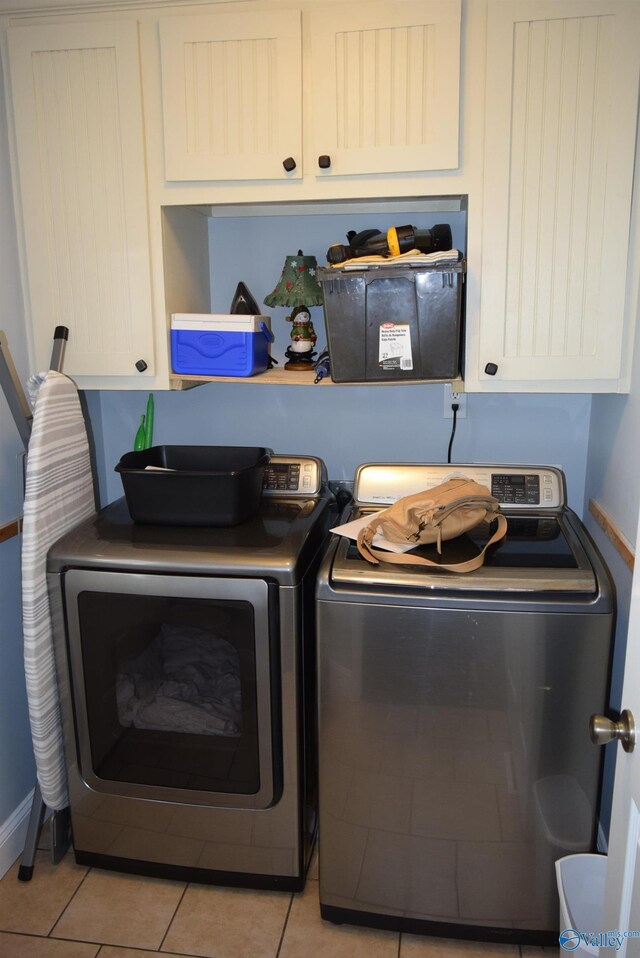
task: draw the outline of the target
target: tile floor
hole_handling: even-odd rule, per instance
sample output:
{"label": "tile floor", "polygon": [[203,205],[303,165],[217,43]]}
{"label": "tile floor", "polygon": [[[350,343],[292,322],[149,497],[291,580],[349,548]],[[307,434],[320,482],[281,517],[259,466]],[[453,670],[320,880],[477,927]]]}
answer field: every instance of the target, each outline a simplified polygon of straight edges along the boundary
{"label": "tile floor", "polygon": [[548,958],[558,950],[452,941],[333,925],[319,917],[317,863],[313,863],[305,891],[299,894],[228,889],[119,874],[77,865],[70,854],[57,867],[51,866],[47,850],[39,850],[32,881],[24,884],[17,879],[18,862],[0,881],[0,958],[142,958],[154,954],[206,958]]}

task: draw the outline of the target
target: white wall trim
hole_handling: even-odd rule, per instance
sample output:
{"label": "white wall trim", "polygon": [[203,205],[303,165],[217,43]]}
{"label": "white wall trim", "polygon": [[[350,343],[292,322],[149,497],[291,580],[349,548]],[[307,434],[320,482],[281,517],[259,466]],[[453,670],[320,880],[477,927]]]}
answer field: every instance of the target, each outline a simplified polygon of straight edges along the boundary
{"label": "white wall trim", "polygon": [[20,855],[23,850],[33,798],[33,788],[20,804],[0,826],[0,877],[1,879]]}

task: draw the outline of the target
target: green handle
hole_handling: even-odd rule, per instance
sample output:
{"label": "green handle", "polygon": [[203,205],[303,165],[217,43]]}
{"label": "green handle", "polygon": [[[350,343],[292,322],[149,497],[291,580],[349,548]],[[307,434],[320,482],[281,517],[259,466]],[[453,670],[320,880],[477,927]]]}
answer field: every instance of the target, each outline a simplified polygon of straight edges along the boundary
{"label": "green handle", "polygon": [[154,414],[154,401],[153,394],[149,394],[147,405],[145,426],[144,447],[146,449],[150,448],[153,444]]}
{"label": "green handle", "polygon": [[136,433],[134,444],[134,451],[140,451],[144,450],[145,446],[145,417],[143,414],[141,417],[141,422]]}

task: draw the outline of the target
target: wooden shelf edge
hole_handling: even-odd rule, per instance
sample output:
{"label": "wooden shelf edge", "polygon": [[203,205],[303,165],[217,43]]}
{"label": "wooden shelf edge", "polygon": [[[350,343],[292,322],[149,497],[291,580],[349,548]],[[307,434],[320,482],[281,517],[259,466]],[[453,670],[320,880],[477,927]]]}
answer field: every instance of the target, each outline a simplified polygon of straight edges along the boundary
{"label": "wooden shelf edge", "polygon": [[16,536],[22,531],[22,516],[3,525],[0,525],[0,543]]}
{"label": "wooden shelf edge", "polygon": [[634,550],[628,541],[618,528],[616,524],[604,509],[595,501],[595,500],[589,499],[589,511],[619,554],[632,572],[634,569],[635,555]]}
{"label": "wooden shelf edge", "polygon": [[[258,375],[247,377],[215,376],[202,376],[170,373],[170,384],[172,389],[186,389],[209,382],[247,383],[262,385],[314,385],[315,371],[305,372],[289,372],[282,369],[272,369]],[[323,379],[318,385],[325,385],[327,380]]]}
{"label": "wooden shelf edge", "polygon": [[449,380],[404,380],[384,382],[362,382],[336,383],[329,377],[323,378],[318,384],[314,384],[314,372],[290,372],[283,369],[272,369],[263,373],[249,377],[200,376],[171,373],[169,378],[171,390],[184,390],[210,382],[244,383],[262,385],[340,386],[346,387],[359,386],[379,386],[420,385],[449,382]]}

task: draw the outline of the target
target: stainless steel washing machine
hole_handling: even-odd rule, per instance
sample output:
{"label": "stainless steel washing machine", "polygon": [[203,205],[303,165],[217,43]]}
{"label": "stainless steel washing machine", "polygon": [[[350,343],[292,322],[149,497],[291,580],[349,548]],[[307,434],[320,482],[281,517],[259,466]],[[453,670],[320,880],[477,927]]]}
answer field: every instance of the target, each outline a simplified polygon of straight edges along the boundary
{"label": "stainless steel washing machine", "polygon": [[320,459],[274,456],[268,466],[259,510],[242,524],[224,528],[135,525],[122,499],[61,539],[50,551],[48,565],[75,855],[78,863],[185,880],[292,890],[301,889],[316,825],[314,585],[318,565],[336,509]]}
{"label": "stainless steel washing machine", "polygon": [[[402,565],[366,563],[351,540],[335,535],[320,569],[316,596],[319,668],[320,898],[323,918],[424,934],[535,944],[557,944],[558,914],[554,861],[564,855],[595,850],[602,756],[589,740],[588,717],[607,708],[615,601],[609,574],[578,517],[567,507],[564,477],[558,469],[516,466],[371,464],[360,467],[355,478],[355,507],[343,520],[368,514],[399,498],[461,473],[485,484],[500,501],[509,523],[507,538],[491,550],[482,569],[466,575]],[[487,525],[443,545],[442,561],[458,561],[474,554],[487,539]],[[435,546],[423,553],[439,562]]]}

